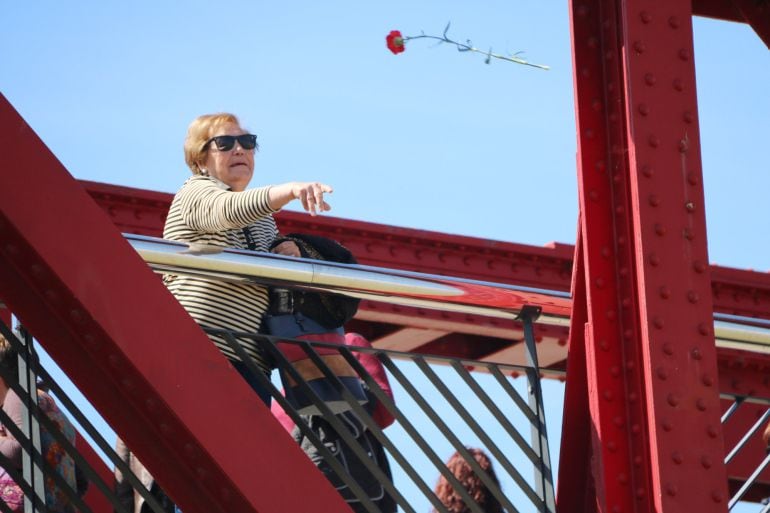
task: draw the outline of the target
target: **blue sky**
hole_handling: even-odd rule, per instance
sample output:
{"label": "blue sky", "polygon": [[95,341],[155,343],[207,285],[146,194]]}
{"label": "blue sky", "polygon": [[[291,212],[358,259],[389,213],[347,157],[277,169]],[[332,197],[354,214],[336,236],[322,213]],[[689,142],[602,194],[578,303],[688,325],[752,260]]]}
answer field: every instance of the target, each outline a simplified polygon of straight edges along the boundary
{"label": "blue sky", "polygon": [[[577,217],[576,142],[567,2],[440,1],[334,2],[122,2],[81,1],[76,4],[50,1],[7,3],[3,8],[4,29],[0,32],[0,90],[76,178],[172,192],[190,175],[181,157],[185,128],[197,114],[228,110],[240,115],[244,125],[259,135],[261,148],[252,186],[294,180],[319,180],[333,185],[332,216],[536,245],[553,241],[574,243]],[[766,156],[770,98],[770,52],[747,26],[696,18],[694,29],[710,259],[721,265],[770,271],[770,201],[770,161]],[[450,37],[499,52],[523,51],[526,59],[551,66],[550,72],[497,61],[485,66],[483,58],[425,41],[409,42],[406,52],[395,57],[385,47],[384,36],[395,28],[405,35],[438,34],[451,21]]]}

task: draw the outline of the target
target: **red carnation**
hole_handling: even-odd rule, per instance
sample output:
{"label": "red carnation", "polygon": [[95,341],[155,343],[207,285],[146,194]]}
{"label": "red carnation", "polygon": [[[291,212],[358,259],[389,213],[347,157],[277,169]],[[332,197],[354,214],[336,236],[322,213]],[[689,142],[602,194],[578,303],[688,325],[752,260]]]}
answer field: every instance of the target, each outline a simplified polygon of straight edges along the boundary
{"label": "red carnation", "polygon": [[398,54],[404,52],[405,48],[404,39],[400,31],[396,30],[392,30],[386,37],[386,41],[388,49],[394,54]]}

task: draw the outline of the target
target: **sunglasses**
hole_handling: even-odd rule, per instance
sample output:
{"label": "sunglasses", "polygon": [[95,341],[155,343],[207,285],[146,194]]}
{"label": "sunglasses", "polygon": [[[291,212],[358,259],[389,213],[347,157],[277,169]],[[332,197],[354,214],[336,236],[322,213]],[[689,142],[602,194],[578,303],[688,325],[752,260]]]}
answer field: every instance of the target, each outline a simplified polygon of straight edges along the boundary
{"label": "sunglasses", "polygon": [[253,134],[242,134],[244,135],[233,136],[229,135],[217,136],[210,139],[203,146],[202,151],[206,150],[213,141],[219,151],[229,151],[233,149],[236,141],[245,150],[251,150],[257,148],[257,136]]}

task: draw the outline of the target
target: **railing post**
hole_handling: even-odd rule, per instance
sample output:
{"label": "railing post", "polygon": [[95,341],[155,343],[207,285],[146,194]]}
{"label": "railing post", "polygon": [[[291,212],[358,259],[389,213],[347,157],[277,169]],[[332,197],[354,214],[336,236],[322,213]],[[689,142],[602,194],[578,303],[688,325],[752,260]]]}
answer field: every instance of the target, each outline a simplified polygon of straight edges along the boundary
{"label": "railing post", "polygon": [[[25,355],[18,354],[18,370],[20,385],[27,392],[22,399],[22,424],[21,428],[28,441],[26,450],[22,451],[22,468],[24,480],[30,484],[34,492],[39,498],[41,502],[45,504],[44,478],[43,471],[33,460],[33,453],[43,454],[40,436],[40,427],[38,421],[32,414],[31,404],[37,404],[37,391],[36,376],[31,363],[33,339],[29,332],[20,325],[16,330],[25,350]],[[24,496],[24,513],[32,513],[38,511],[30,497]]]}
{"label": "railing post", "polygon": [[555,512],[555,503],[551,464],[549,451],[539,367],[534,334],[533,324],[540,314],[540,307],[524,306],[516,319],[523,323],[527,363],[528,398],[529,406],[535,414],[537,422],[531,425],[533,448],[539,457],[539,466],[535,467],[536,490],[544,503],[547,512]]}

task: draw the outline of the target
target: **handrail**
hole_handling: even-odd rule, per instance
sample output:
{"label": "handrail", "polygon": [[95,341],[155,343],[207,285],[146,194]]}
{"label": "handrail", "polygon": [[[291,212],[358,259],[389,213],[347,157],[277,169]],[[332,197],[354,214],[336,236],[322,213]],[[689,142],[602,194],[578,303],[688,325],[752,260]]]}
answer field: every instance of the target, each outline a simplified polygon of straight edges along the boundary
{"label": "handrail", "polygon": [[[488,282],[371,266],[342,264],[211,246],[186,244],[153,237],[123,234],[127,241],[156,272],[203,276],[229,281],[291,286],[308,289],[329,291],[365,299],[400,305],[509,319],[514,319],[526,305],[538,307],[542,311],[535,323],[568,327],[571,310],[571,298],[568,293],[530,287]],[[716,314],[714,329],[718,347],[770,354],[770,322],[760,319]]]}

